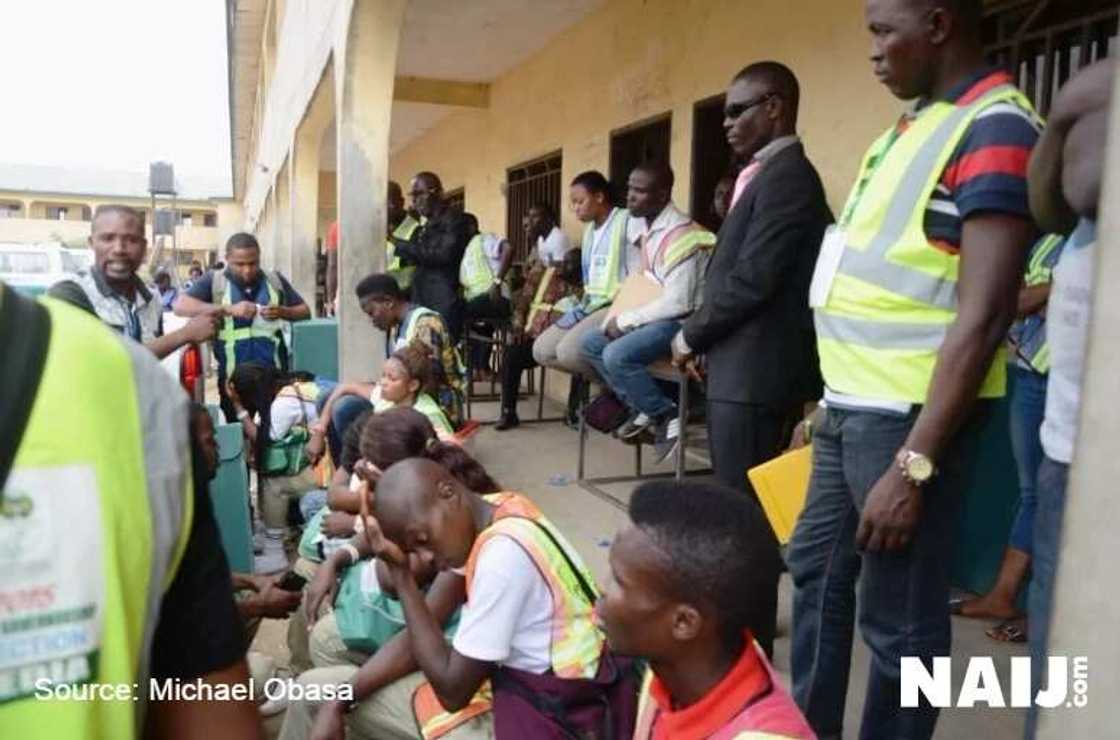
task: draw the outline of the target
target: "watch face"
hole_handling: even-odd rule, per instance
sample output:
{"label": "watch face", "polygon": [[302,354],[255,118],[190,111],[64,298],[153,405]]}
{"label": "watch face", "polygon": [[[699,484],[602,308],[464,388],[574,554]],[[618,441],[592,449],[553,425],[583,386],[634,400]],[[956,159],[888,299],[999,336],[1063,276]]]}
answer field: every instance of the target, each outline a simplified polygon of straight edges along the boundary
{"label": "watch face", "polygon": [[927,457],[920,455],[913,455],[906,463],[907,472],[914,481],[921,482],[927,481],[933,476],[934,468],[932,461]]}

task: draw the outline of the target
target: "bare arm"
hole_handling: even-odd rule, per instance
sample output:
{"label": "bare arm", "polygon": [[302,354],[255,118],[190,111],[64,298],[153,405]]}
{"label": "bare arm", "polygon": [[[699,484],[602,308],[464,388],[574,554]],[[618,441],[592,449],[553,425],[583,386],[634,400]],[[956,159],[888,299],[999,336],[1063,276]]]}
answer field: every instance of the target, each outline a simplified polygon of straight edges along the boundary
{"label": "bare arm", "polygon": [[179,316],[190,317],[206,314],[220,313],[223,307],[199,300],[189,295],[184,292],[180,292],[173,305],[173,310],[175,314]]}
{"label": "bare arm", "polygon": [[352,382],[340,384],[332,391],[319,416],[319,422],[312,431],[318,433],[323,433],[330,424],[334,405],[342,396],[353,395],[368,399],[377,384]]}
{"label": "bare arm", "polygon": [[[162,740],[241,740],[264,737],[260,716],[251,698],[240,701],[154,701],[150,703],[146,720],[145,736]],[[241,660],[228,668],[205,675],[201,679],[203,683],[217,686],[239,684],[248,685],[249,675],[245,661]]]}
{"label": "bare arm", "polygon": [[1036,285],[1023,287],[1019,292],[1018,305],[1016,317],[1021,319],[1038,313],[1046,307],[1051,291],[1051,283],[1045,283]]}
{"label": "bare arm", "polygon": [[[958,286],[959,310],[939,351],[927,399],[903,447],[929,456],[935,463],[942,460],[946,447],[965,421],[996,353],[1016,312],[1027,246],[1035,236],[1035,226],[1027,219],[1001,214],[986,214],[964,221]],[[921,513],[923,491],[906,480],[897,465],[891,465],[868,494],[856,537],[857,546],[871,551],[892,551],[908,546]]]}
{"label": "bare arm", "polygon": [[[352,680],[355,700],[364,699],[379,689],[421,668],[414,655],[408,628],[392,638],[364,663]],[[450,572],[442,572],[436,578],[427,594],[426,603],[433,617],[442,624],[465,602],[465,579]],[[346,703],[336,702],[325,706],[319,712],[340,716],[346,708]],[[330,720],[325,715],[322,720]]]}
{"label": "bare arm", "polygon": [[992,214],[969,219],[964,224],[962,236],[958,314],[940,350],[926,402],[907,441],[907,447],[939,459],[947,443],[962,425],[988,371],[993,357],[1017,312],[1019,287],[1028,245],[1035,235],[1035,228],[1027,219]]}

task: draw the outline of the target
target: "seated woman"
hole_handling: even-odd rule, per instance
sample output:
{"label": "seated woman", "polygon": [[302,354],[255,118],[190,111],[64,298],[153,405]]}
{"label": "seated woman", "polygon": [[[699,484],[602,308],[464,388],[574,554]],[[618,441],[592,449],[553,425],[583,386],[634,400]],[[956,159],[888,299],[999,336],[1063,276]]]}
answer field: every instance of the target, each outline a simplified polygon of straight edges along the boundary
{"label": "seated woman", "polygon": [[308,452],[313,460],[318,460],[329,443],[334,460],[338,461],[341,456],[341,441],[346,432],[346,428],[339,428],[333,414],[335,407],[343,398],[357,396],[377,413],[400,406],[412,407],[427,417],[442,439],[449,440],[454,432],[452,425],[433,396],[434,382],[430,357],[421,345],[408,345],[394,352],[384,363],[380,380],[377,384],[356,382],[341,384],[335,387],[324,405],[318,422],[310,427],[311,438],[308,444]]}
{"label": "seated woman", "polygon": [[262,520],[273,535],[286,529],[289,496],[300,496],[315,487],[315,480],[304,474],[310,462],[302,450],[308,428],[318,421],[321,403],[335,386],[332,381],[316,380],[312,374],[299,372],[285,373],[272,366],[254,362],[246,362],[238,365],[227,382],[227,392],[248,443],[250,464],[258,472],[259,500]]}
{"label": "seated woman", "polygon": [[[310,637],[310,654],[316,668],[299,676],[310,685],[333,685],[352,682],[355,698],[362,698],[418,670],[402,617],[397,623],[389,614],[375,625],[367,619],[356,619],[363,604],[390,604],[379,595],[390,581],[363,536],[353,538],[349,547],[337,550],[320,565],[308,589],[301,617],[315,624]],[[419,456],[437,462],[472,491],[491,494],[501,489],[484,468],[460,447],[440,441],[431,423],[414,409],[397,408],[368,418],[361,435],[362,460],[355,464],[361,484],[357,495],[371,497],[381,471],[400,460]],[[445,627],[465,600],[465,576],[449,571],[441,571],[427,587],[426,599],[433,616]],[[312,701],[292,701],[279,737],[292,739],[308,737],[314,719],[323,728],[342,726],[344,705],[325,704],[316,720]],[[350,592],[354,599],[338,598],[340,577],[357,580],[359,587]],[[374,644],[378,645],[372,656],[361,663],[365,649]],[[325,606],[334,602],[334,613],[321,615]],[[399,604],[391,594],[393,608],[399,609]],[[346,575],[347,569],[358,574]]]}

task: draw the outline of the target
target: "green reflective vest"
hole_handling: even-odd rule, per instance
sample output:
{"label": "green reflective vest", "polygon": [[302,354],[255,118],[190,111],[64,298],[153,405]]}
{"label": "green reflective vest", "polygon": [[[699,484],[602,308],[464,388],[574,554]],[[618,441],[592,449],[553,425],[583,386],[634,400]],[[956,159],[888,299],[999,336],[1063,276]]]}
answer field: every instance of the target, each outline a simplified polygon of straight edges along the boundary
{"label": "green reflective vest", "polygon": [[609,217],[610,223],[608,232],[595,239],[593,223],[588,224],[583,237],[582,246],[585,263],[585,279],[584,300],[586,313],[591,313],[610,304],[617,293],[621,283],[620,270],[627,241],[628,212],[622,209],[615,208]]}
{"label": "green reflective vest", "polygon": [[[973,120],[990,105],[1006,101],[1032,111],[1027,99],[1011,85],[999,86],[967,106],[938,101],[923,109],[900,136],[893,127],[870,147],[840,223],[847,236],[842,256],[824,305],[814,311],[822,373],[829,389],[840,393],[900,402],[924,403],[942,342],[958,311],[957,283],[960,257],[931,246],[924,230],[925,211],[945,167]],[[1005,393],[1005,360],[1002,349],[990,367],[979,393],[981,398],[999,397]]]}
{"label": "green reflective vest", "polygon": [[469,301],[487,293],[494,283],[495,275],[483,248],[483,234],[475,234],[467,246],[460,264],[460,282],[463,288],[465,300]]}
{"label": "green reflective vest", "polygon": [[[396,255],[394,239],[387,239],[386,244],[386,272],[395,278],[402,289],[406,290],[410,288],[415,270],[415,266],[404,266],[400,257]],[[413,219],[411,215],[406,214],[404,218],[393,231],[392,238],[409,241],[420,226],[419,222]]]}
{"label": "green reflective vest", "polygon": [[[51,321],[51,339],[40,385],[3,494],[0,515],[0,590],[7,604],[0,612],[0,723],[4,737],[96,738],[130,740],[141,735],[148,685],[149,656],[162,597],[173,579],[187,541],[193,515],[187,430],[187,398],[144,347],[119,340],[93,317],[58,301],[43,299]],[[126,687],[127,699],[84,701],[36,698],[90,692],[92,684]]]}

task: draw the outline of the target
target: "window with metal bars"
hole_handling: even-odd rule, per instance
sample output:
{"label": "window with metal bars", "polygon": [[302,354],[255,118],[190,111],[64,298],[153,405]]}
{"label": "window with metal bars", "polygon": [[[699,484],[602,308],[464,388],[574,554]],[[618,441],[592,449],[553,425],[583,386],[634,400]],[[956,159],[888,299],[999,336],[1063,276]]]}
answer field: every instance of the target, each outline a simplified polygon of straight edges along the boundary
{"label": "window with metal bars", "polygon": [[1066,81],[1080,69],[1109,55],[1116,46],[1120,11],[1120,0],[1006,0],[992,4],[985,14],[984,37],[987,56],[990,63],[1008,69],[1014,75],[1016,83],[1031,100],[1041,115],[1046,116],[1057,92]]}
{"label": "window with metal bars", "polygon": [[527,259],[532,247],[527,240],[524,225],[532,205],[539,202],[547,203],[560,218],[562,154],[555,152],[544,157],[516,165],[507,170],[507,223],[506,236],[513,249],[514,261],[520,263]]}

